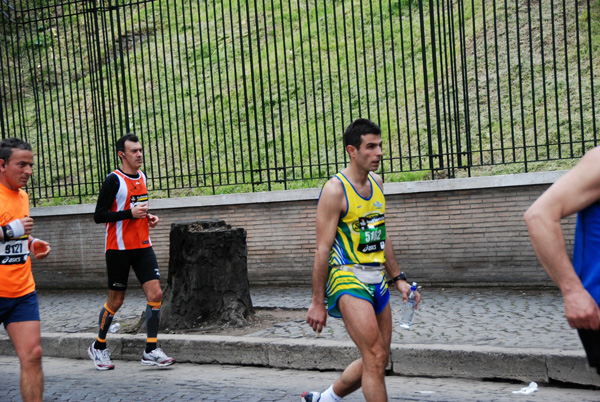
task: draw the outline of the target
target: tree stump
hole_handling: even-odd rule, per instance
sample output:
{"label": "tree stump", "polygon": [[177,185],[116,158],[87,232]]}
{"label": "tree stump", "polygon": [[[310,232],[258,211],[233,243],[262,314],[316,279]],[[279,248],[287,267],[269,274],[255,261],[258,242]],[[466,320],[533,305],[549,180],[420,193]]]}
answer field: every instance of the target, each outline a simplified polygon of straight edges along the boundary
{"label": "tree stump", "polygon": [[161,327],[165,330],[184,330],[212,325],[241,327],[249,324],[246,318],[253,313],[247,269],[247,257],[246,230],[242,228],[233,229],[222,220],[178,222],[172,224],[170,235],[170,256],[167,286],[164,293],[161,317]]}

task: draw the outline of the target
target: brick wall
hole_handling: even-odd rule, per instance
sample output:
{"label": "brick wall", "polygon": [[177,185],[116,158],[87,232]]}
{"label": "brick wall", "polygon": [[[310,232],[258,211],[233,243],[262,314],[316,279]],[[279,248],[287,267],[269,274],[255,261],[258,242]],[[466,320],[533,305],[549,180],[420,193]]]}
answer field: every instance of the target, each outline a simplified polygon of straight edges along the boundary
{"label": "brick wall", "polygon": [[[535,258],[522,217],[525,210],[562,172],[517,175],[390,184],[385,186],[387,204],[386,225],[393,241],[397,258],[409,277],[424,285],[447,286],[503,285],[544,286],[552,284]],[[151,230],[151,237],[165,283],[168,270],[170,224],[174,222],[200,219],[220,219],[235,227],[247,229],[249,279],[252,284],[310,284],[314,247],[314,222],[319,189],[309,189],[250,194],[198,197],[151,201],[152,210],[161,220],[157,228]],[[35,220],[34,236],[50,241],[53,253],[45,260],[33,262],[33,269],[38,287],[105,287],[104,227],[93,222],[93,204],[65,207],[32,208],[31,213]],[[567,245],[571,248],[574,229],[574,216],[563,223]],[[137,285],[135,277],[131,273],[130,284]]]}

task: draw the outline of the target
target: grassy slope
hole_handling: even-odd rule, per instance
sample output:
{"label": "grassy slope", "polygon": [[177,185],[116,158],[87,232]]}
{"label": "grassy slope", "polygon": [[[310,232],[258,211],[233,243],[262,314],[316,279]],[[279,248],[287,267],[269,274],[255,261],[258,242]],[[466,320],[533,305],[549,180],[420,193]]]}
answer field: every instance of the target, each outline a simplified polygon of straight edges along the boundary
{"label": "grassy slope", "polygon": [[[8,129],[27,133],[40,154],[38,179],[42,187],[53,185],[57,203],[92,200],[106,171],[116,163],[107,148],[127,128],[141,134],[147,152],[145,169],[157,196],[251,191],[281,188],[315,187],[346,163],[340,136],[346,123],[361,115],[379,121],[386,136],[386,181],[430,178],[428,151],[431,144],[436,168],[460,165],[459,159],[447,155],[460,147],[463,159],[477,166],[469,172],[473,175],[523,172],[526,151],[529,170],[568,169],[574,160],[555,160],[577,155],[594,144],[583,140],[593,138],[594,117],[591,108],[590,67],[594,72],[594,93],[599,94],[600,63],[590,63],[589,52],[597,56],[600,4],[592,3],[590,16],[585,2],[564,5],[550,0],[538,2],[468,2],[461,8],[433,2],[433,13],[424,5],[422,33],[417,3],[343,1],[314,3],[257,1],[247,3],[227,0],[220,2],[157,1],[90,18],[81,16],[43,22],[18,42],[5,42],[11,55],[9,66],[23,73],[18,87],[25,105],[22,111],[8,111],[23,117],[9,121]],[[101,28],[99,37],[90,34],[95,23]],[[4,77],[4,88],[16,79]],[[426,123],[429,116],[432,131],[429,138]],[[591,42],[587,32],[588,21],[591,27]],[[117,51],[123,43],[123,59]],[[468,171],[459,169],[457,175],[466,175]],[[434,70],[432,47],[436,48]]]}

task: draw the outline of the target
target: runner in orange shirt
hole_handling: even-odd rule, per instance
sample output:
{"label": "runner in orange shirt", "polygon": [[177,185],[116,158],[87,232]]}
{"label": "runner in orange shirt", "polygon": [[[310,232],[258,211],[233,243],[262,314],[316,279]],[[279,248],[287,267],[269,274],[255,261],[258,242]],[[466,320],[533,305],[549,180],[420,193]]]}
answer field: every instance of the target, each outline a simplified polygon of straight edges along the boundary
{"label": "runner in orange shirt", "polygon": [[0,142],[0,292],[0,321],[4,326],[14,345],[21,364],[21,394],[23,401],[43,401],[43,375],[41,362],[42,354],[39,310],[36,290],[29,257],[32,253],[36,259],[44,259],[50,252],[49,244],[30,235],[33,228],[33,220],[29,215],[29,199],[27,193],[20,188],[25,186],[32,174],[33,160],[32,148],[29,144],[17,138],[7,138]]}
{"label": "runner in orange shirt", "polygon": [[143,159],[142,147],[135,134],[127,134],[118,140],[116,146],[118,155],[121,160],[121,166],[106,177],[99,195],[94,216],[95,223],[105,223],[106,258],[109,294],[108,300],[100,311],[98,337],[88,349],[88,354],[98,370],[110,370],[114,368],[109,351],[106,346],[106,336],[114,316],[124,301],[130,268],[133,269],[142,286],[147,298],[146,316],[147,336],[146,348],[142,353],[141,364],[146,365],[163,367],[171,365],[175,362],[173,358],[167,356],[157,345],[157,339],[162,298],[162,294],[158,264],[149,235],[149,227],[154,228],[160,219],[148,212],[148,190],[146,186],[146,177],[140,169]]}

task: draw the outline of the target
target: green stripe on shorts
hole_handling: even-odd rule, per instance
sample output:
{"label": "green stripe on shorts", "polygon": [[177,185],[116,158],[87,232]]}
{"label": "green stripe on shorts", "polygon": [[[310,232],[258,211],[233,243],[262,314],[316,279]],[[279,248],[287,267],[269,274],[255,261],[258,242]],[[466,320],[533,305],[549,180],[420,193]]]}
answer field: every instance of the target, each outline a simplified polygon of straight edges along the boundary
{"label": "green stripe on shorts", "polygon": [[364,299],[373,302],[376,288],[377,289],[379,285],[371,285],[365,284],[359,281],[352,272],[344,271],[337,268],[330,267],[329,270],[326,292],[328,303],[328,312],[330,316],[337,318],[341,318],[342,316],[337,303],[338,299],[344,294],[348,294],[358,298]]}

